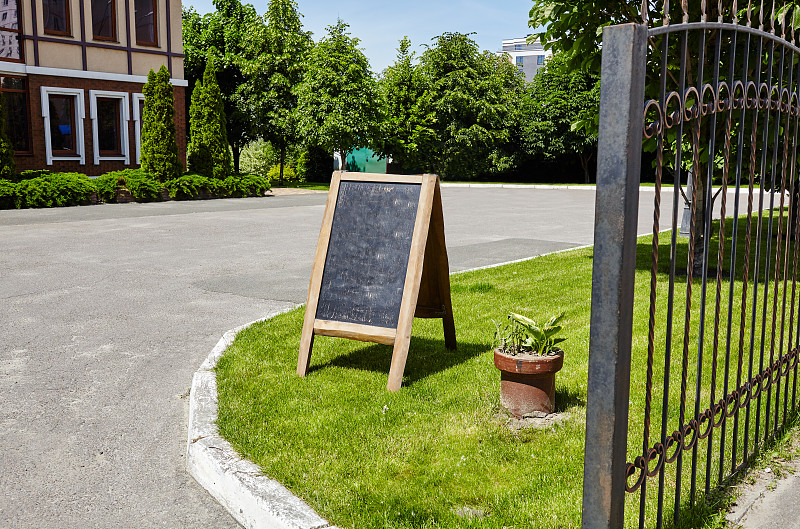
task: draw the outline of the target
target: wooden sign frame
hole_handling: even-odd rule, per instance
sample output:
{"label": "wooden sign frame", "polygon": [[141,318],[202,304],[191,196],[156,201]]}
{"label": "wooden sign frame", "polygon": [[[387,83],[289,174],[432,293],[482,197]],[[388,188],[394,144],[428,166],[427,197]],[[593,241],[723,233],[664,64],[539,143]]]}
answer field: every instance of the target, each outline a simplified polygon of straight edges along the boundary
{"label": "wooden sign frame", "polygon": [[[409,176],[336,171],[333,175],[327,201],[313,266],[298,357],[297,375],[307,375],[315,335],[339,337],[394,346],[387,386],[388,391],[396,391],[400,389],[408,353],[414,317],[425,318],[442,318],[446,347],[452,350],[457,347],[450,292],[449,267],[446,249],[441,195],[438,177],[430,174]],[[421,186],[404,285],[397,329],[317,319],[316,316],[340,185],[343,181],[416,184]]]}

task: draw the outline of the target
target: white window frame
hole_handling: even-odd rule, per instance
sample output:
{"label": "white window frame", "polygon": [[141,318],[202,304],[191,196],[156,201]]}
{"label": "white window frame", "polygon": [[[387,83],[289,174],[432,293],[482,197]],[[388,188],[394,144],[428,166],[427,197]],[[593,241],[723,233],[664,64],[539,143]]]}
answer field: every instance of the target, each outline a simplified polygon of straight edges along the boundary
{"label": "white window frame", "polygon": [[[64,160],[73,161],[79,161],[79,165],[85,165],[85,143],[83,122],[85,118],[84,89],[79,89],[41,86],[42,115],[44,122],[46,157],[46,161],[47,165],[52,165],[54,161]],[[76,156],[53,156],[49,114],[49,95],[54,95],[75,96],[75,136]]]}
{"label": "white window frame", "polygon": [[[130,117],[130,95],[126,92],[122,92],[95,90],[89,90],[90,102],[90,117],[92,121],[93,146],[94,164],[99,165],[101,161],[109,160],[118,161],[124,161],[125,165],[130,165],[129,125]],[[97,98],[119,99],[120,123],[120,129],[121,155],[111,156],[100,156],[97,110]]]}
{"label": "white window frame", "polygon": [[135,163],[140,166],[141,146],[142,116],[140,115],[139,106],[139,101],[144,101],[145,97],[143,94],[139,93],[132,94],[133,116],[135,131],[135,146],[136,150],[135,155]]}

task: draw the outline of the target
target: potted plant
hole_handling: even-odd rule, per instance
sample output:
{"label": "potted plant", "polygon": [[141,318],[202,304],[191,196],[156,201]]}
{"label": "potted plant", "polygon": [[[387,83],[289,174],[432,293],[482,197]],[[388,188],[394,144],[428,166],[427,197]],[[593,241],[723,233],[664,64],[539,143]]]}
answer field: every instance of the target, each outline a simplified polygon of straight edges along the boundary
{"label": "potted plant", "polygon": [[555,375],[563,366],[564,351],[555,346],[566,339],[556,335],[563,329],[558,323],[565,317],[563,312],[541,326],[531,319],[515,313],[509,314],[506,324],[498,324],[495,334],[494,364],[501,372],[501,403],[514,417],[522,417],[537,414],[549,414],[554,411],[555,387]]}

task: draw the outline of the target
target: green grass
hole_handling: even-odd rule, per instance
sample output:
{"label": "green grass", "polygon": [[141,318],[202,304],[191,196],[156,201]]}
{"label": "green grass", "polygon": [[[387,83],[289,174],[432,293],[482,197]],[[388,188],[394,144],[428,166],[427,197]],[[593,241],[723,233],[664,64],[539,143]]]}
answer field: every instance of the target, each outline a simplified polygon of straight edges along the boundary
{"label": "green grass", "polygon": [[[452,294],[459,349],[451,353],[444,346],[440,320],[415,320],[403,387],[398,393],[385,392],[392,347],[316,337],[310,374],[303,379],[294,375],[303,314],[302,308],[242,331],[217,366],[220,431],[242,455],[259,464],[265,473],[288,487],[332,523],[344,528],[580,527],[592,261],[592,248],[539,257],[525,262],[451,276]],[[501,321],[510,310],[544,319],[565,310],[565,367],[557,376],[556,409],[570,414],[564,422],[547,430],[510,432],[499,406],[499,377],[491,356],[494,321]],[[641,237],[638,247],[628,459],[641,455],[649,305],[651,237]],[[724,511],[732,500],[729,489],[717,490],[714,466],[711,492],[703,502],[704,464],[698,470],[699,504],[688,505],[688,472],[684,472],[681,502],[686,527],[724,527]],[[650,445],[660,436],[660,405],[665,361],[663,351],[669,234],[660,234],[654,392]],[[674,309],[672,372],[668,406],[668,431],[678,428],[684,308],[679,302]],[[709,279],[701,400],[701,411],[710,399],[715,282]],[[626,526],[637,526],[639,494],[627,495]],[[667,466],[667,520],[674,504],[675,463]],[[693,415],[695,378],[690,367],[687,379],[690,396],[686,404],[687,416]],[[697,341],[699,313],[697,301],[691,309],[690,338]],[[745,220],[740,220],[739,271],[744,258]],[[460,517],[456,512],[465,507],[483,511],[483,518]],[[721,321],[727,318],[727,283],[722,281]],[[655,499],[651,490],[646,503],[647,520],[655,518]],[[738,343],[738,300],[733,306],[733,344]],[[705,462],[707,441],[699,444],[698,461]],[[734,300],[741,299],[741,280],[734,280]],[[761,324],[756,321],[755,351],[759,351]],[[686,239],[679,239],[678,255],[686,256]],[[685,275],[676,288],[676,300],[685,290]],[[717,385],[722,385],[722,361],[718,359]],[[696,366],[696,357],[691,350],[688,365]],[[732,369],[728,381],[735,383],[736,369]],[[700,293],[699,279],[694,285],[695,297]],[[731,446],[729,429],[726,453],[729,457]],[[752,440],[755,420],[747,432]],[[720,450],[717,435],[712,450]],[[653,491],[658,479],[647,482]],[[744,329],[749,338],[749,318]],[[716,254],[715,239],[710,254]]]}
{"label": "green grass", "polygon": [[324,183],[302,182],[296,182],[284,181],[283,185],[277,185],[277,179],[272,182],[272,188],[291,188],[313,190],[329,190],[330,184]]}

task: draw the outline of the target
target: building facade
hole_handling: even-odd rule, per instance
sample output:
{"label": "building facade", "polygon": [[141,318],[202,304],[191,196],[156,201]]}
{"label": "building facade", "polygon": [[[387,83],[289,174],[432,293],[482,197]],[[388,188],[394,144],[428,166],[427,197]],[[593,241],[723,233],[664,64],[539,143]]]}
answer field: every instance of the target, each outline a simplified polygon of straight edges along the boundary
{"label": "building facade", "polygon": [[186,83],[184,79],[180,0],[0,0],[0,87],[8,114],[17,170],[36,169],[79,172],[94,176],[113,170],[138,167],[143,101],[142,88],[150,70],[166,66],[171,75],[175,99],[175,115],[179,155],[185,163]]}
{"label": "building facade", "polygon": [[502,50],[498,53],[507,55],[511,60],[525,76],[526,81],[530,82],[537,73],[539,69],[543,67],[546,61],[553,53],[545,49],[538,39],[529,44],[526,38],[516,38],[514,39],[507,39],[502,41]]}

